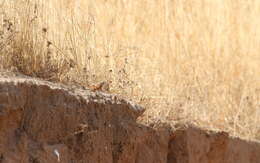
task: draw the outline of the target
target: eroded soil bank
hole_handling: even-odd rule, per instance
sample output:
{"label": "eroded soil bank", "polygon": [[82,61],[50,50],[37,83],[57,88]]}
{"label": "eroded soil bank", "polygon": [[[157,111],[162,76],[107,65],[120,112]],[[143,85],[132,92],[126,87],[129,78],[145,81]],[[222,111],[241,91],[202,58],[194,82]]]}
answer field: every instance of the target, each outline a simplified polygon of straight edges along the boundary
{"label": "eroded soil bank", "polygon": [[136,122],[136,119],[144,112],[143,108],[129,101],[114,95],[111,95],[100,92],[92,92],[87,89],[66,86],[23,76],[11,75],[7,73],[0,73],[0,163],[55,163],[59,162],[64,163],[260,163],[260,144],[256,142],[249,142],[241,140],[237,138],[230,138],[227,133],[206,131],[192,126],[182,128],[177,130],[166,125],[157,125],[161,127],[151,127]]}

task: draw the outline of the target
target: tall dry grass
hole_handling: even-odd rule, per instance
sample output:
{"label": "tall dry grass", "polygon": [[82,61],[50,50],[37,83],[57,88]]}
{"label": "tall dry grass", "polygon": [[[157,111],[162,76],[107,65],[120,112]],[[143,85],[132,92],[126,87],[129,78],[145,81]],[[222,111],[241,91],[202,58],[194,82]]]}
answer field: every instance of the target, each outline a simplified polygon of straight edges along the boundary
{"label": "tall dry grass", "polygon": [[1,0],[0,5],[1,24],[0,29],[0,64],[2,68],[21,72],[28,75],[40,77],[48,80],[87,85],[101,81],[112,80],[111,91],[134,99],[148,108],[146,116],[173,122],[186,121],[195,123],[199,125],[226,130],[233,134],[249,138],[260,139],[260,18],[260,0],[247,1],[241,0],[185,0],[165,0],[161,1],[141,0],[130,1],[122,0],[83,0],[79,1],[67,0],[20,0],[19,2],[12,0],[7,1]]}

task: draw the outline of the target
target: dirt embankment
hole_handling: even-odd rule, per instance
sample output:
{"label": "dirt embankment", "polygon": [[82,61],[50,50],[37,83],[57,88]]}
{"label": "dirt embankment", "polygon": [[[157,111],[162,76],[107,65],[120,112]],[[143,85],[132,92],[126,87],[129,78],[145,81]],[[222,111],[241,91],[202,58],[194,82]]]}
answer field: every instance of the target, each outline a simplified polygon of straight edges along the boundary
{"label": "dirt embankment", "polygon": [[199,129],[195,127],[188,127],[176,130],[166,125],[154,125],[158,127],[145,126],[144,124],[137,123],[136,119],[144,112],[143,108],[119,97],[99,92],[92,92],[89,90],[69,87],[23,76],[13,76],[9,74],[0,73],[0,163],[55,163],[59,162],[64,163],[260,163],[260,144],[256,142],[249,142],[229,137],[226,133],[220,133],[205,131]]}

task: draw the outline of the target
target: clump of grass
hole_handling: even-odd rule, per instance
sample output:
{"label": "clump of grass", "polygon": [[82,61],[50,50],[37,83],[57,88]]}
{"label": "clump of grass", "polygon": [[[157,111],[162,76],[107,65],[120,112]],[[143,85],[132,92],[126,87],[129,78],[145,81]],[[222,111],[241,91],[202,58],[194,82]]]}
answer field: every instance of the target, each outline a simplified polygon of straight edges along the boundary
{"label": "clump of grass", "polygon": [[25,0],[17,2],[6,1],[0,6],[2,23],[0,27],[0,64],[2,68],[15,70],[25,74],[55,81],[80,84],[86,86],[102,81],[112,81],[111,92],[120,94],[131,98],[147,107],[146,116],[172,121],[187,121],[211,128],[217,128],[225,130],[235,135],[251,138],[260,138],[260,130],[259,126],[260,118],[260,80],[259,76],[260,54],[260,32],[259,28],[260,2],[254,0],[246,2],[241,0],[212,1],[204,0],[199,2],[191,0],[183,1],[164,1],[152,2],[145,0],[127,2],[122,0],[112,1],[97,0],[83,1],[59,0],[61,1],[39,0],[33,1]]}
{"label": "clump of grass", "polygon": [[[7,11],[5,7],[3,7],[2,17],[1,36],[1,61],[0,61],[2,68],[6,69],[10,68],[15,71],[18,71],[24,74],[44,78],[50,80],[58,80],[60,74],[67,70],[67,66],[61,58],[58,62],[52,53],[51,48],[52,44],[50,40],[48,40],[47,33],[48,32],[44,27],[40,25],[38,21],[39,17],[36,4],[34,4],[29,1],[22,1],[16,4],[12,4],[12,2],[7,2],[10,8]],[[18,12],[15,15],[14,12]]]}

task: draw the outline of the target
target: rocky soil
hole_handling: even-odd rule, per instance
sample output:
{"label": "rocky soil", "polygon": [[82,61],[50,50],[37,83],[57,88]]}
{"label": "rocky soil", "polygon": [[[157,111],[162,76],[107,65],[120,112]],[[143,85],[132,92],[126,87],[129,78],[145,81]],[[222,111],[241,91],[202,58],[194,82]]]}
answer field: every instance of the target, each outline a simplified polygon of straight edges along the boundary
{"label": "rocky soil", "polygon": [[0,72],[0,163],[109,163],[260,163],[260,143],[256,142],[252,142],[230,137],[226,132],[216,132],[203,130],[193,126],[185,125],[177,129],[166,124],[150,125],[145,125],[137,122],[137,118],[144,112],[144,108],[117,96],[96,91],[96,92],[78,87],[66,86],[24,76]]}

